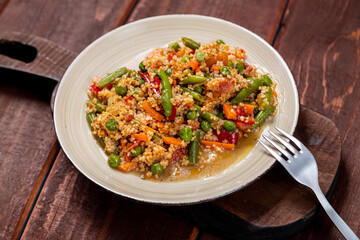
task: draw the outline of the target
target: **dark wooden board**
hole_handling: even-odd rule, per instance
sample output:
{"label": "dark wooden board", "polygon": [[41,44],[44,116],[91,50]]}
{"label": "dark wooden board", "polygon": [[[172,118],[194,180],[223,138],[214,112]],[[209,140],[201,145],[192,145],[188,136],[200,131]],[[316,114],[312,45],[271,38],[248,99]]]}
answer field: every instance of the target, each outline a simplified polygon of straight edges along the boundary
{"label": "dark wooden board", "polygon": [[[330,202],[338,213],[359,237],[360,233],[360,209],[359,205],[360,181],[360,169],[359,146],[360,136],[359,132],[360,120],[360,90],[359,86],[360,52],[360,16],[359,12],[360,6],[360,1],[356,0],[342,1],[328,0],[313,1],[309,0],[295,1],[291,0],[283,22],[283,26],[276,41],[275,46],[288,64],[294,76],[298,86],[300,102],[331,118],[339,128],[343,148],[342,153],[341,170],[339,174],[339,181]],[[306,231],[297,235],[292,239],[342,239],[341,235],[323,211],[313,225]]]}

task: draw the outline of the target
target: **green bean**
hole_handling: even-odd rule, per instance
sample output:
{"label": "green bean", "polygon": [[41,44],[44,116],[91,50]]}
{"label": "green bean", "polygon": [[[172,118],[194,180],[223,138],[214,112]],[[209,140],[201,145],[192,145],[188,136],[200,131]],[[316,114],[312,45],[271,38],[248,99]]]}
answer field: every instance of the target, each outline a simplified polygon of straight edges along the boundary
{"label": "green bean", "polygon": [[125,96],[127,93],[127,89],[128,91],[127,87],[119,86],[115,86],[115,91],[118,95],[123,96]]}
{"label": "green bean", "polygon": [[106,127],[111,131],[115,131],[118,124],[118,122],[116,120],[112,119],[111,119],[110,120],[106,122]]}
{"label": "green bean", "polygon": [[225,42],[223,40],[219,39],[215,41],[217,42],[216,43],[220,45],[221,44],[225,44]]}
{"label": "green bean", "polygon": [[133,157],[136,157],[142,154],[143,150],[142,152],[142,147],[141,146],[137,146],[133,148],[131,152]]}
{"label": "green bean", "polygon": [[202,76],[192,75],[190,75],[184,78],[183,79],[181,83],[184,84],[193,84],[204,83],[206,80],[206,78]]}
{"label": "green bean", "polygon": [[117,155],[110,155],[108,158],[108,165],[109,163],[110,167],[115,168],[120,165],[121,160],[119,156]]}
{"label": "green bean", "polygon": [[203,129],[204,132],[208,132],[211,128],[211,125],[209,121],[205,120],[201,121],[201,125],[200,123],[202,129]]}
{"label": "green bean", "polygon": [[267,75],[263,75],[262,78],[263,83],[265,86],[269,86],[273,83],[272,82],[271,78]]}
{"label": "green bean", "polygon": [[168,77],[164,71],[162,70],[161,70],[158,75],[159,75],[162,81],[161,82],[161,93],[162,105],[164,109],[165,113],[166,116],[170,117],[172,112],[172,105],[171,101],[172,95],[172,89],[168,79]]}
{"label": "green bean", "polygon": [[223,66],[220,71],[223,76],[231,75],[231,73],[229,69],[227,68],[229,67]]}
{"label": "green bean", "polygon": [[205,71],[204,76],[209,79],[214,79],[214,77],[213,77],[207,73]]}
{"label": "green bean", "polygon": [[182,140],[186,141],[190,141],[192,138],[193,131],[190,129],[192,128],[186,127],[184,128],[183,128],[179,131],[179,135]]}
{"label": "green bean", "polygon": [[228,61],[228,64],[227,65],[232,68],[234,68],[234,63],[232,61]]}
{"label": "green bean", "polygon": [[176,52],[179,50],[180,46],[178,42],[174,42],[169,44],[169,48],[170,48],[176,51],[174,52]]}
{"label": "green bean", "polygon": [[[86,115],[87,120],[90,126],[92,132],[94,130],[92,126],[90,125],[93,123],[93,119],[97,116],[96,115],[95,113],[91,113],[87,112]],[[100,145],[101,145],[104,149],[105,145],[104,139],[103,139],[97,135],[96,134],[96,138]]]}
{"label": "green bean", "polygon": [[203,52],[196,52],[195,57],[198,62],[203,62],[205,58],[205,56]]}
{"label": "green bean", "polygon": [[251,80],[250,81],[250,87],[248,88],[242,88],[240,91],[231,101],[232,104],[238,104],[241,102],[252,93],[256,91],[259,87],[260,85],[261,87],[262,81],[259,79],[253,79]]}
{"label": "green bean", "polygon": [[137,80],[141,79],[140,78],[140,76],[135,70],[131,70],[130,73],[130,75],[131,77],[136,79]]}
{"label": "green bean", "polygon": [[190,59],[190,57],[187,53],[181,60],[181,62],[186,63],[186,58],[189,59]]}
{"label": "green bean", "polygon": [[273,96],[272,91],[272,89],[269,85],[267,88],[267,91],[264,98],[262,100],[261,98],[260,106],[260,110],[266,110],[271,105],[272,105]]}
{"label": "green bean", "polygon": [[185,46],[186,46],[192,49],[193,50],[195,50],[199,48],[200,46],[200,44],[191,39],[186,37],[183,37],[181,38]]}
{"label": "green bean", "polygon": [[153,174],[160,174],[164,173],[164,169],[160,163],[156,163],[151,166],[151,170]]}
{"label": "green bean", "polygon": [[161,137],[156,134],[153,134],[152,138],[150,139],[152,140],[156,140],[160,142],[162,139]]}
{"label": "green bean", "polygon": [[193,74],[193,71],[190,69],[185,69],[183,72],[184,75],[186,76],[190,74]]}
{"label": "green bean", "polygon": [[100,82],[97,83],[97,87],[103,88],[104,87],[113,82],[116,78],[120,77],[129,71],[128,70],[126,67],[123,67],[119,69],[103,78]]}
{"label": "green bean", "polygon": [[146,72],[147,71],[143,63],[143,62],[142,60],[139,64],[139,68],[142,72]]}
{"label": "green bean", "polygon": [[220,119],[217,116],[212,113],[205,111],[207,112],[201,112],[201,107],[196,104],[193,105],[200,114],[201,117],[205,119],[211,123],[218,121]]}
{"label": "green bean", "polygon": [[253,124],[252,123],[251,129],[255,129],[259,127],[267,118],[270,114],[274,111],[275,107],[271,105],[268,109],[260,111],[257,115],[256,114],[255,121],[257,123]]}
{"label": "green bean", "polygon": [[203,87],[202,86],[198,86],[194,88],[194,91],[200,94],[204,93],[203,92]]}
{"label": "green bean", "polygon": [[166,76],[171,76],[172,72],[172,70],[173,69],[169,68],[164,72],[168,75]]}
{"label": "green bean", "polygon": [[196,111],[189,111],[187,114],[187,119],[190,120],[195,120],[197,118],[197,114]]}
{"label": "green bean", "polygon": [[185,87],[182,87],[182,89],[184,92],[188,92],[189,94],[193,96],[194,99],[200,101],[200,102],[204,102],[204,97],[200,94]]}
{"label": "green bean", "polygon": [[96,102],[95,107],[97,111],[97,112],[101,113],[105,110],[106,110],[107,105],[105,105],[101,103],[97,103]]}
{"label": "green bean", "polygon": [[190,164],[194,164],[198,162],[199,145],[200,139],[200,132],[196,131],[195,132],[195,138],[194,140],[190,142],[189,153],[188,158],[189,156],[189,162]]}
{"label": "green bean", "polygon": [[240,73],[244,70],[244,64],[240,61],[238,61],[236,65],[236,70],[237,68],[239,74]]}
{"label": "green bean", "polygon": [[224,129],[229,132],[235,132],[235,131],[237,128],[236,124],[232,121],[231,120],[227,120],[224,124]]}

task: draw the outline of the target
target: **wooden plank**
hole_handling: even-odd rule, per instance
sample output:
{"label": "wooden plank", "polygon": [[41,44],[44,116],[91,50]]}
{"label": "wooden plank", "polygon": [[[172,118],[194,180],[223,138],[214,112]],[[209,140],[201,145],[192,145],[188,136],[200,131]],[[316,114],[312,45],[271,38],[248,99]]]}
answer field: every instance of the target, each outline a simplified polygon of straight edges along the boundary
{"label": "wooden plank", "polygon": [[[147,239],[185,239],[191,235],[192,227],[187,223],[178,219],[174,216],[163,211],[152,205],[138,202],[123,198],[106,191],[89,180],[77,171],[62,151],[52,169],[48,179],[23,235],[24,239],[100,239],[143,239],[145,235]],[[66,175],[64,175],[64,169],[66,169]]]}
{"label": "wooden plank", "polygon": [[[360,210],[358,198],[360,194],[360,181],[359,177],[360,169],[359,148],[357,144],[360,140],[359,130],[360,120],[360,90],[359,86],[360,52],[360,20],[359,16],[360,2],[356,0],[342,1],[333,0],[329,1],[324,0],[318,1],[305,0],[301,1],[290,1],[289,8],[285,16],[282,29],[274,45],[291,68],[298,86],[300,102],[330,117],[336,123],[340,130],[343,148],[342,155],[342,164],[338,182],[330,202],[338,213],[359,236],[360,234]],[[306,231],[297,235],[292,239],[337,239],[342,238],[340,234],[323,211],[313,225]]]}
{"label": "wooden plank", "polygon": [[169,14],[197,14],[215,17],[230,21],[253,31],[270,43],[271,43],[275,34],[278,24],[280,18],[287,0],[281,0],[269,1],[265,0],[251,1],[237,1],[235,0],[223,2],[214,0],[210,1],[196,1],[188,0],[180,1],[172,0],[168,1],[164,0],[160,1],[142,0],[137,5],[129,19],[130,22],[148,17]]}
{"label": "wooden plank", "polygon": [[[0,119],[2,136],[0,150],[1,162],[0,177],[2,184],[0,191],[0,238],[18,238],[38,193],[40,188],[53,160],[53,156],[57,153],[59,146],[56,140],[49,103],[52,90],[56,84],[37,77],[1,70],[3,81],[0,82]],[[112,1],[95,3],[88,1],[84,2],[62,1],[12,1],[7,4],[8,1],[3,1],[0,10],[0,31],[18,31],[46,36],[59,44],[65,45],[72,50],[80,50],[95,38],[112,28],[119,18],[117,13],[123,9],[125,13],[130,10],[134,1],[130,0],[124,2]]]}

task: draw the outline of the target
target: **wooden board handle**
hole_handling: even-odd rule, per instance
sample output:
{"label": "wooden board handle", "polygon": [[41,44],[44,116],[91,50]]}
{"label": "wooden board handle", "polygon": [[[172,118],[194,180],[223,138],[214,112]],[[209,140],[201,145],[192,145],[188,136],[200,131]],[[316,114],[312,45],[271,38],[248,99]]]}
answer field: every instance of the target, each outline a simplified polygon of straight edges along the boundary
{"label": "wooden board handle", "polygon": [[[4,32],[0,34],[0,67],[23,72],[48,78],[59,82],[70,64],[75,58],[77,54],[59,46],[52,42],[40,37],[16,32]],[[54,101],[55,97],[59,83],[58,83],[53,91],[50,105],[53,111]]]}

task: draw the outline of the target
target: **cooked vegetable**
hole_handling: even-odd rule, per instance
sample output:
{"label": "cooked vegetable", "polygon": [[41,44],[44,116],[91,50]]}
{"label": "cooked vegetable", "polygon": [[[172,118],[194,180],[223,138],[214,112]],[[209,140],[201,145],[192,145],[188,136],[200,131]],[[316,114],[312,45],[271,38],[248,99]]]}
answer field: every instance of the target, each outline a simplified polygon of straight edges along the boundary
{"label": "cooked vegetable", "polygon": [[201,107],[195,104],[194,105],[194,106],[200,114],[200,116],[211,123],[213,123],[219,120],[219,118],[215,115],[212,113],[205,111],[206,112],[201,112]]}
{"label": "cooked vegetable", "polygon": [[136,157],[142,154],[142,147],[138,145],[139,146],[134,147],[132,151],[133,152],[131,152],[133,157]]}
{"label": "cooked vegetable", "polygon": [[205,57],[204,53],[200,51],[201,52],[196,52],[195,57],[198,62],[203,62],[205,58]]}
{"label": "cooked vegetable", "polygon": [[234,68],[234,63],[232,61],[228,61],[228,64],[227,65],[232,68]]}
{"label": "cooked vegetable", "polygon": [[181,60],[181,62],[186,63],[186,61],[190,59],[190,55],[186,54]]}
{"label": "cooked vegetable", "polygon": [[235,148],[235,144],[224,143],[212,141],[200,140],[200,143],[207,146],[211,146],[215,147],[213,146],[219,147],[224,149],[233,150]]}
{"label": "cooked vegetable", "polygon": [[193,61],[189,61],[188,65],[195,71],[196,71],[197,67],[198,69],[199,63],[198,61],[191,60]]}
{"label": "cooked vegetable", "polygon": [[223,76],[231,75],[231,73],[229,69],[227,68],[229,67],[223,66],[220,71]]}
{"label": "cooked vegetable", "polygon": [[117,86],[115,86],[115,91],[118,95],[123,96],[125,96],[127,93],[127,89],[128,91],[127,87]]}
{"label": "cooked vegetable", "polygon": [[151,107],[147,101],[143,101],[142,106],[145,111],[152,117],[158,121],[161,122],[164,118],[164,116],[159,113],[154,109]]}
{"label": "cooked vegetable", "polygon": [[227,119],[234,119],[238,116],[237,115],[234,109],[228,104],[223,104],[223,110],[225,115]]}
{"label": "cooked vegetable", "polygon": [[195,50],[199,48],[200,46],[200,44],[191,39],[186,37],[183,37],[181,38],[185,46],[186,46],[192,49],[193,50]]}
{"label": "cooked vegetable", "polygon": [[186,141],[190,141],[192,139],[193,135],[193,131],[190,129],[192,128],[186,127],[184,128],[183,128],[179,131],[179,135],[182,140]]}
{"label": "cooked vegetable", "polygon": [[180,47],[180,46],[178,42],[172,42],[174,43],[170,43],[169,46],[171,49],[175,50],[176,53],[179,49]]}
{"label": "cooked vegetable", "polygon": [[171,137],[167,137],[163,136],[162,138],[165,143],[171,145],[171,144],[179,146],[182,146],[183,141],[180,139]]}
{"label": "cooked vegetable", "polygon": [[197,118],[197,114],[196,111],[189,111],[187,114],[187,119],[190,120],[195,120]]}
{"label": "cooked vegetable", "polygon": [[201,76],[194,75],[190,75],[188,76],[183,79],[181,83],[184,84],[193,84],[204,83],[206,80],[206,78]]}
{"label": "cooked vegetable", "polygon": [[105,87],[109,84],[113,82],[116,78],[120,77],[129,71],[128,70],[126,67],[123,67],[108,75],[99,82],[97,83],[97,87],[101,88]]}
{"label": "cooked vegetable", "polygon": [[151,172],[154,174],[160,174],[164,173],[164,169],[160,163],[156,163],[152,165],[151,168]]}
{"label": "cooked vegetable", "polygon": [[195,131],[194,136],[195,134],[195,138],[190,143],[189,152],[188,159],[189,157],[189,162],[190,164],[194,164],[198,162],[199,146],[200,137],[200,133],[197,131]]}
{"label": "cooked vegetable", "polygon": [[112,119],[110,120],[106,123],[106,127],[111,131],[115,131],[116,129],[117,124],[118,126],[118,122],[116,120]]}
{"label": "cooked vegetable", "polygon": [[117,155],[110,155],[108,158],[108,163],[110,166],[110,167],[114,168],[118,167],[121,161],[120,157]]}
{"label": "cooked vegetable", "polygon": [[143,63],[143,60],[141,63],[140,61],[139,68],[142,72],[146,72],[147,71]]}
{"label": "cooked vegetable", "polygon": [[229,132],[235,132],[237,128],[236,124],[232,121],[229,121],[229,120],[225,122],[224,125],[224,129]]}
{"label": "cooked vegetable", "polygon": [[185,76],[190,75],[188,74],[193,74],[193,71],[189,68],[188,68],[184,70],[183,73]]}
{"label": "cooked vegetable", "polygon": [[265,110],[272,104],[272,100],[273,94],[272,89],[271,87],[267,87],[267,91],[264,98],[261,99],[260,106],[260,110]]}
{"label": "cooked vegetable", "polygon": [[238,104],[244,100],[246,98],[252,93],[256,91],[259,87],[260,85],[261,87],[262,82],[260,79],[256,78],[257,79],[251,79],[250,82],[250,87],[248,88],[244,88],[240,90],[240,91],[231,101],[232,104]]}
{"label": "cooked vegetable", "polygon": [[215,43],[220,44],[225,44],[225,42],[223,40],[219,39],[215,41],[217,42]]}
{"label": "cooked vegetable", "polygon": [[204,102],[204,97],[200,94],[185,87],[182,87],[182,90],[185,92],[191,93],[189,94],[192,95],[194,99],[200,101],[200,102]]}
{"label": "cooked vegetable", "polygon": [[274,110],[274,106],[271,105],[268,109],[260,111],[256,116],[255,119],[255,124],[251,125],[251,129],[255,129],[259,127],[267,118]]}
{"label": "cooked vegetable", "polygon": [[236,144],[238,141],[239,137],[239,133],[237,132],[230,132],[219,130],[218,129],[219,133],[216,133],[218,132],[214,130],[214,135],[216,135],[218,139],[218,142],[222,142],[226,141],[228,143],[232,144]]}
{"label": "cooked vegetable", "polygon": [[201,121],[201,128],[202,128],[204,132],[208,132],[211,128],[211,125],[209,121],[205,120]]}
{"label": "cooked vegetable", "polygon": [[263,75],[262,78],[263,83],[265,86],[269,86],[273,83],[272,82],[271,78],[267,75]]}
{"label": "cooked vegetable", "polygon": [[134,162],[128,162],[126,163],[125,163],[121,165],[120,164],[117,168],[121,171],[128,172],[134,170],[136,167],[137,169],[138,163]]}
{"label": "cooked vegetable", "polygon": [[202,86],[198,86],[194,88],[194,91],[200,94],[204,93],[203,92],[203,87]]}
{"label": "cooked vegetable", "polygon": [[147,142],[149,139],[147,135],[143,134],[135,134],[133,135],[136,140],[141,141]]}
{"label": "cooked vegetable", "polygon": [[161,79],[161,87],[162,85],[161,92],[162,106],[163,106],[165,113],[166,116],[170,117],[172,112],[173,107],[171,102],[172,94],[172,89],[167,76],[165,72],[162,69],[159,73],[159,75]]}
{"label": "cooked vegetable", "polygon": [[240,61],[238,61],[236,65],[236,70],[237,68],[239,74],[240,73],[244,70],[244,64]]}

